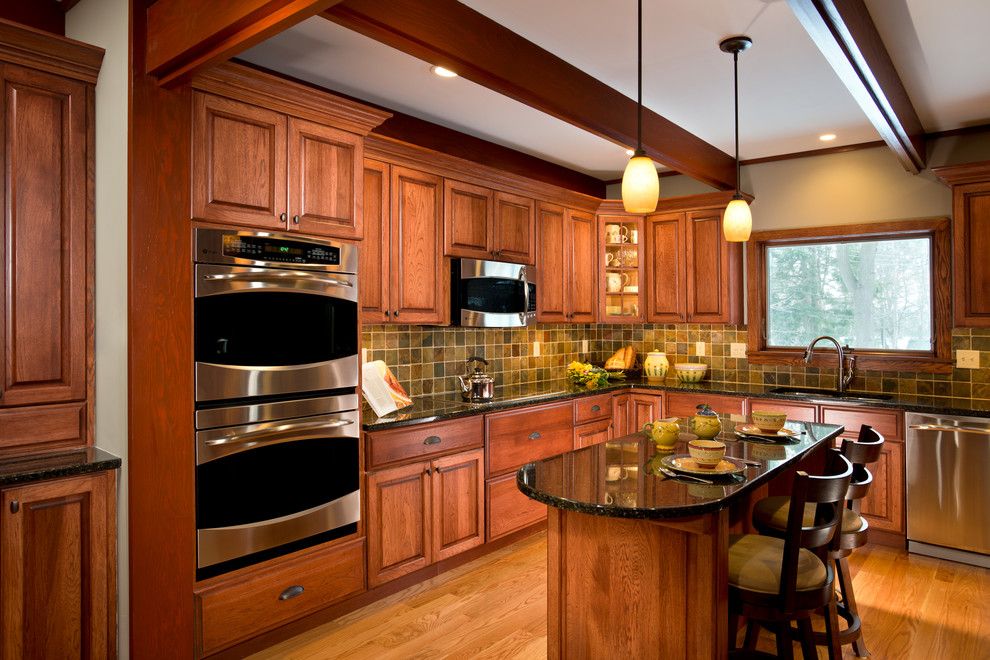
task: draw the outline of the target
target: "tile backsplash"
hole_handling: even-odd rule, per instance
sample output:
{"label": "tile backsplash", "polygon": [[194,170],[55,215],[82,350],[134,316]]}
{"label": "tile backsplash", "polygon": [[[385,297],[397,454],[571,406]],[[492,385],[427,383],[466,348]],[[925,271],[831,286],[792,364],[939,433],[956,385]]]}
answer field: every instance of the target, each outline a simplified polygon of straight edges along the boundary
{"label": "tile backsplash", "polygon": [[[586,359],[600,365],[621,346],[632,343],[642,358],[648,350],[664,350],[671,364],[682,361],[703,362],[709,365],[708,381],[730,384],[740,383],[819,387],[834,387],[836,369],[748,364],[747,359],[730,357],[731,342],[746,343],[748,334],[744,326],[688,324],[599,325],[595,324],[538,324],[528,328],[506,329],[451,328],[404,325],[365,326],[362,338],[367,360],[383,359],[412,396],[459,392],[456,376],[465,373],[465,359],[475,354],[488,360],[497,385],[561,381],[566,365],[574,359]],[[894,371],[857,371],[850,386],[853,390],[962,399],[982,400],[985,408],[990,402],[990,329],[958,328],[953,331],[952,348],[980,351],[980,369],[955,369],[947,374]],[[705,357],[696,355],[696,342],[705,342]],[[539,343],[539,355],[535,353],[534,341]],[[588,350],[585,354],[582,342],[587,340]]]}

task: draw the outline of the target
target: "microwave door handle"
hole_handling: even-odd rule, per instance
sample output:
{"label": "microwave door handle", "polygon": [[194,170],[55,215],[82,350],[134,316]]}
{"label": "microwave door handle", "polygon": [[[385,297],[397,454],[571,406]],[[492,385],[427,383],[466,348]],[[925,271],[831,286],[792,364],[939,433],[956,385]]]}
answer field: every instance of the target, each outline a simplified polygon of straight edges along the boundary
{"label": "microwave door handle", "polygon": [[288,280],[301,280],[342,287],[353,288],[353,284],[349,282],[332,278],[320,277],[306,273],[294,272],[272,273],[255,273],[240,272],[236,273],[204,274],[203,279],[209,281],[241,281],[278,282]]}
{"label": "microwave door handle", "polygon": [[524,307],[520,317],[524,323],[529,312],[529,290],[527,278],[527,270],[524,265],[520,270],[520,278],[522,282],[524,298]]}
{"label": "microwave door handle", "polygon": [[337,428],[354,424],[354,420],[335,419],[327,421],[296,423],[286,424],[205,441],[204,445],[212,447],[250,444],[255,445],[267,442],[276,442],[290,438],[294,440],[310,439],[319,437],[319,431]]}

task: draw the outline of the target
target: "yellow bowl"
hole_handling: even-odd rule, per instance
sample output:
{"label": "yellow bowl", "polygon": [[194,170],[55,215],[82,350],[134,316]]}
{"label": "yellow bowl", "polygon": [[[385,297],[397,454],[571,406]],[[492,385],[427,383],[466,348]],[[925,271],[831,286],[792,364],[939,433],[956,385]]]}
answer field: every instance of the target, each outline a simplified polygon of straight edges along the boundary
{"label": "yellow bowl", "polygon": [[762,410],[753,410],[751,413],[752,422],[763,431],[772,432],[777,431],[784,427],[787,418],[787,414],[782,412]]}
{"label": "yellow bowl", "polygon": [[689,454],[700,467],[714,469],[722,459],[726,450],[726,445],[720,441],[697,439],[688,443]]}
{"label": "yellow bowl", "polygon": [[687,383],[696,383],[703,380],[707,371],[707,365],[703,364],[689,363],[679,363],[675,365],[675,373],[678,379]]}

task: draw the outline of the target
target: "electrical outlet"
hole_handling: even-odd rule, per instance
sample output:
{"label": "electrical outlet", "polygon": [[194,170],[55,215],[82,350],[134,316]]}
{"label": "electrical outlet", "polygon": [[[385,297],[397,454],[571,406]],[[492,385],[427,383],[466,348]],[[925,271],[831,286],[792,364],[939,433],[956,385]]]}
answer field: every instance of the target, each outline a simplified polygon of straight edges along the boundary
{"label": "electrical outlet", "polygon": [[747,352],[747,343],[730,343],[730,357],[735,358],[746,358]]}
{"label": "electrical outlet", "polygon": [[980,364],[980,352],[976,350],[956,350],[957,363],[956,364],[957,368],[974,369],[978,369]]}
{"label": "electrical outlet", "polygon": [[589,343],[587,339],[583,339],[581,343],[581,352],[586,355],[589,351]]}
{"label": "electrical outlet", "polygon": [[533,354],[532,352],[533,357],[538,357],[541,355],[540,350],[540,342],[538,341],[534,341],[533,344]]}
{"label": "electrical outlet", "polygon": [[696,342],[695,345],[696,356],[702,357],[706,355],[706,346],[705,342]]}

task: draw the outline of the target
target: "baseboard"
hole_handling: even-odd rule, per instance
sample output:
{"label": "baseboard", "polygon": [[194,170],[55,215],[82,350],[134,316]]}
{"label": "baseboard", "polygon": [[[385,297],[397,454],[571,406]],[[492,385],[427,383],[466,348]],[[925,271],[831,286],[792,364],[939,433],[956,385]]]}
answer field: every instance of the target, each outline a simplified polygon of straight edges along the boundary
{"label": "baseboard", "polygon": [[907,550],[907,543],[905,535],[899,533],[883,531],[869,528],[867,544],[879,545]]}

